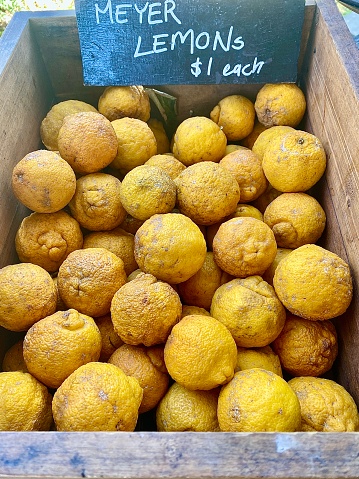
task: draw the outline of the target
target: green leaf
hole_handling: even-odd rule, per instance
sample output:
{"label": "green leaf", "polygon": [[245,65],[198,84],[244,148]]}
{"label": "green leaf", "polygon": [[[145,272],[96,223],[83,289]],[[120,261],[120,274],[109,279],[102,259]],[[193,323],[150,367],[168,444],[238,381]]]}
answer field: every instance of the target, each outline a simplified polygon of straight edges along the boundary
{"label": "green leaf", "polygon": [[153,108],[151,108],[151,115],[162,121],[164,124],[165,129],[168,135],[171,137],[177,127],[178,118],[177,105],[177,98],[171,95],[161,91],[151,88],[146,88],[146,91],[155,108],[157,114],[153,113]]}

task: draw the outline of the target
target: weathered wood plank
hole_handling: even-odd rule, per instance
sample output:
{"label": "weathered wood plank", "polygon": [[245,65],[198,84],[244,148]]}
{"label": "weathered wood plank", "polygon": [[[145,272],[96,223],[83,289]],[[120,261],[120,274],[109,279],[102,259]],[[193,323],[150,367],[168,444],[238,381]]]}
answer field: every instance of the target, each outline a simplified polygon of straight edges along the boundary
{"label": "weathered wood plank", "polygon": [[16,479],[27,477],[51,478],[60,477],[68,478],[97,477],[108,479],[139,479],[166,478],[170,479],[199,478],[227,479],[282,478],[300,479],[309,478],[359,478],[359,434],[353,433],[340,434],[324,433],[249,433],[213,433],[209,434],[205,433],[156,433],[147,432],[125,433],[60,433],[44,432],[20,434],[10,432],[5,434],[0,434],[0,477],[10,477]]}
{"label": "weathered wood plank", "polygon": [[349,311],[336,322],[340,338],[340,356],[337,361],[338,379],[359,402],[359,386],[357,345],[359,340],[358,292],[359,278],[359,227],[357,219],[359,215],[359,148],[358,129],[359,107],[359,52],[334,3],[318,0],[318,11],[308,58],[307,69],[304,73],[303,82],[308,103],[308,123],[313,132],[321,139],[327,152],[328,162],[324,185],[320,195],[320,200],[327,214],[327,225],[324,245],[348,261],[351,266],[355,289],[355,296]]}

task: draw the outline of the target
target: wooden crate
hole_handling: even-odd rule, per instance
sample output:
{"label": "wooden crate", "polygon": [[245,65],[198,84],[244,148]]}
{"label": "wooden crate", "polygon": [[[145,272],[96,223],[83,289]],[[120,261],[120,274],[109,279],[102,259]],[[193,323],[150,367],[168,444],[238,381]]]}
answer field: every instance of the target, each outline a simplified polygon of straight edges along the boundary
{"label": "wooden crate", "polygon": [[[197,479],[214,478],[359,478],[359,433],[160,433],[148,431],[128,433],[64,433],[52,431],[28,433],[0,432],[0,477],[17,478],[76,478],[80,477]],[[318,188],[317,194],[327,214],[327,228],[321,243],[350,263],[354,280],[354,299],[347,313],[337,321],[340,344],[340,354],[333,371],[335,379],[348,389],[359,405],[359,310],[358,282],[359,278],[358,229],[357,220],[359,211],[358,178],[359,152],[359,53],[333,0],[307,1],[300,61],[300,83],[307,95],[308,109],[303,128],[316,134],[324,144],[328,157],[327,171]],[[82,99],[96,105],[102,88],[83,87],[81,61],[76,20],[73,12],[21,13],[16,14],[0,42],[0,232],[0,267],[17,261],[14,249],[14,235],[22,218],[29,212],[17,202],[11,190],[10,179],[13,166],[27,153],[41,147],[39,129],[41,121],[54,102],[70,98]],[[237,92],[254,98],[259,86],[195,86],[169,86],[163,89],[179,97],[180,118],[186,116],[192,108],[195,114],[207,114],[216,101],[227,94]],[[16,339],[16,335],[0,330],[0,347],[3,352]]]}

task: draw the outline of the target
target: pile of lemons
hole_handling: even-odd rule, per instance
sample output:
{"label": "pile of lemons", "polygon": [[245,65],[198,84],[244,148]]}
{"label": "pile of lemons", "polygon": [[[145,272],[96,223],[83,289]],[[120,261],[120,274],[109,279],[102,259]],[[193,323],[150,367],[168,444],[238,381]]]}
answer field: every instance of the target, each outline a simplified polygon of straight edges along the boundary
{"label": "pile of lemons", "polygon": [[40,133],[44,148],[27,154],[13,168],[12,189],[17,199],[31,211],[16,231],[15,245],[19,262],[0,269],[0,325],[22,336],[5,354],[0,375],[0,430],[127,431],[138,429],[140,414],[151,413],[158,431],[356,431],[359,426],[357,407],[350,393],[328,375],[338,354],[338,339],[333,319],[342,317],[352,301],[353,289],[350,267],[342,258],[317,244],[326,226],[326,214],[312,191],[326,170],[327,156],[319,138],[299,128],[306,110],[305,96],[296,84],[269,84],[259,89],[254,101],[239,94],[222,98],[206,116],[193,116],[182,121],[169,139],[162,123],[151,116],[151,104],[144,86],[106,87],[96,107],[78,100],[67,100],[54,105],[42,121]]}

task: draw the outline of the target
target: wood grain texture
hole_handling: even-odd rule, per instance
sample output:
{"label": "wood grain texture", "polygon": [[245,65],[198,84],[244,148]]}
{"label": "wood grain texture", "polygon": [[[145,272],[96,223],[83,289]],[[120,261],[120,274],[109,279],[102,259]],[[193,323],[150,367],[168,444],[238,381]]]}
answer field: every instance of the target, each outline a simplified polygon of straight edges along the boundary
{"label": "wood grain texture", "polygon": [[[46,76],[44,65],[32,37],[26,15],[18,14],[11,23],[9,32],[6,28],[1,45],[2,59],[7,59],[6,63],[0,64],[0,158],[1,166],[0,185],[1,197],[0,220],[0,249],[1,253],[0,262],[0,267],[17,261],[13,244],[14,236],[22,218],[30,212],[18,202],[12,193],[11,182],[12,169],[17,162],[21,160],[24,155],[40,147],[39,130],[41,120],[45,116],[50,103],[51,89]],[[14,31],[16,39],[16,49],[12,40]]]}
{"label": "wood grain texture", "polygon": [[170,479],[201,478],[226,479],[283,478],[301,479],[308,478],[359,478],[359,433],[338,434],[326,433],[248,433],[139,433],[62,433],[42,432],[21,434],[21,442],[18,433],[0,434],[0,477],[10,477],[16,479],[27,477],[51,478],[60,477],[68,479],[86,477],[112,479],[141,479],[164,478]]}
{"label": "wood grain texture", "polygon": [[[292,433],[288,434],[266,433],[237,434],[227,433],[168,433],[146,432],[122,433],[71,433],[49,432],[24,433],[2,432],[0,436],[0,476],[9,479],[102,477],[106,479],[197,479],[286,478],[353,479],[359,477],[359,433]],[[336,364],[337,379],[359,400],[357,345],[359,341],[358,286],[359,279],[358,228],[355,221],[358,216],[358,156],[359,142],[356,124],[358,117],[358,53],[343,20],[338,13],[334,0],[318,0],[317,12],[310,41],[303,57],[303,83],[308,97],[308,112],[305,126],[322,140],[328,154],[328,171],[316,191],[327,213],[328,225],[323,240],[324,245],[350,262],[356,287],[354,300],[347,314],[337,322],[340,338],[340,357]],[[0,148],[1,174],[0,243],[2,264],[11,263],[15,258],[13,240],[19,221],[28,212],[18,205],[8,185],[12,167],[27,152],[40,146],[39,125],[53,101],[71,98],[79,98],[96,105],[101,89],[82,87],[81,59],[74,15],[48,15],[42,16],[17,16],[0,43]],[[235,86],[229,84],[224,91],[218,88],[194,90],[191,86],[186,86],[187,101],[181,102],[181,112],[187,114],[192,105],[204,101],[206,110]],[[311,21],[308,15],[302,43],[305,47]],[[242,92],[253,98],[258,87],[247,87]],[[8,341],[4,341],[5,331],[1,330],[0,347],[3,351]],[[310,1],[312,17],[314,6]]]}
{"label": "wood grain texture", "polygon": [[322,141],[327,154],[327,168],[319,198],[327,214],[327,225],[323,245],[350,263],[354,284],[354,299],[349,309],[344,316],[336,320],[341,352],[336,364],[338,379],[351,393],[359,404],[359,360],[357,347],[359,340],[358,290],[359,282],[359,227],[358,223],[359,211],[359,143],[358,130],[359,108],[359,52],[349,31],[343,21],[334,2],[318,0],[318,8],[311,40],[309,44],[303,79],[303,83],[308,103],[307,126]]}

